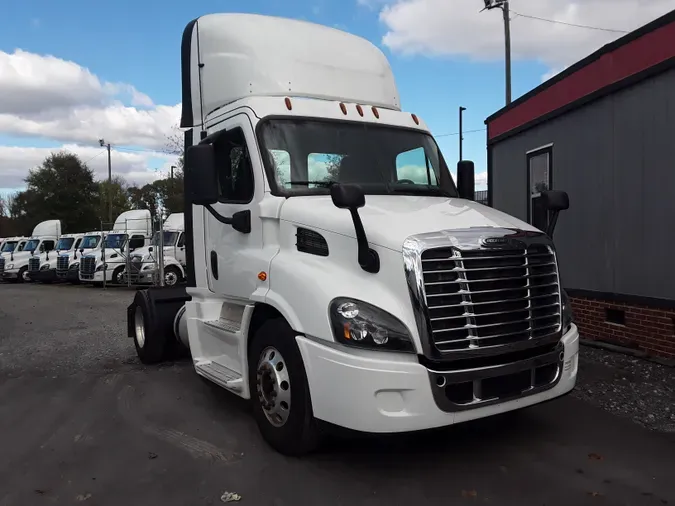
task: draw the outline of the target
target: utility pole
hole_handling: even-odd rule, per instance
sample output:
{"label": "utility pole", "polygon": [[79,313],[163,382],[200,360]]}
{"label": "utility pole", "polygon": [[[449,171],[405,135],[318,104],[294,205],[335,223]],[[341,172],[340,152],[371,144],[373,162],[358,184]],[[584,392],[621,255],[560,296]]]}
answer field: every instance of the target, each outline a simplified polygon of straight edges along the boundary
{"label": "utility pole", "polygon": [[466,109],[465,107],[461,106],[459,108],[459,161],[463,161],[463,113]]}
{"label": "utility pole", "polygon": [[495,8],[500,8],[503,13],[505,44],[505,93],[506,105],[511,104],[511,46],[510,23],[509,0],[484,0],[485,6],[483,10],[491,10]]}
{"label": "utility pole", "polygon": [[111,164],[111,147],[110,143],[105,143],[104,139],[99,139],[100,147],[107,147],[108,163],[108,185],[109,215],[109,226],[112,227],[113,223],[113,202],[112,187]]}

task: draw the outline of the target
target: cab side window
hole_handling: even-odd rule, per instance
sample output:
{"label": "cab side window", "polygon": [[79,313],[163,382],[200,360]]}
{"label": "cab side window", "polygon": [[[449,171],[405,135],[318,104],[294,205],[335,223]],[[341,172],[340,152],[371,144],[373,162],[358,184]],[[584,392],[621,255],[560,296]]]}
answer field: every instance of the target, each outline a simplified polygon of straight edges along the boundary
{"label": "cab side window", "polygon": [[252,200],[254,191],[254,180],[252,167],[248,150],[246,144],[244,133],[241,128],[235,128],[219,135],[214,144],[216,166],[218,170],[218,177],[220,193],[220,201],[230,203],[247,203]]}
{"label": "cab side window", "polygon": [[47,240],[43,241],[40,247],[40,251],[42,252],[47,251],[51,251],[54,249],[55,243],[53,240]]}
{"label": "cab side window", "polygon": [[185,234],[183,233],[181,233],[178,240],[177,245],[177,247],[183,247],[185,244]]}
{"label": "cab side window", "polygon": [[130,240],[129,243],[129,248],[132,250],[139,248],[144,246],[145,242],[144,236],[140,235],[133,235]]}
{"label": "cab side window", "polygon": [[79,238],[75,241],[74,248],[72,248],[76,250],[79,249],[80,245],[82,241],[83,240]]}

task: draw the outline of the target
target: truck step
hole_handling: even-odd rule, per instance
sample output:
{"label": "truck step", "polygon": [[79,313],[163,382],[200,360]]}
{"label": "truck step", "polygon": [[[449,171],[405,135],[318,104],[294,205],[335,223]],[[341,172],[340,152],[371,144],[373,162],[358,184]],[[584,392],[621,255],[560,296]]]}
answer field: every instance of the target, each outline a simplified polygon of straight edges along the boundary
{"label": "truck step", "polygon": [[203,321],[204,325],[214,328],[218,330],[233,333],[239,332],[240,328],[240,322],[233,321],[221,318],[217,320],[207,320]]}
{"label": "truck step", "polygon": [[238,392],[242,391],[243,387],[243,379],[241,374],[215,362],[208,360],[195,362],[195,368],[197,372],[225,388]]}

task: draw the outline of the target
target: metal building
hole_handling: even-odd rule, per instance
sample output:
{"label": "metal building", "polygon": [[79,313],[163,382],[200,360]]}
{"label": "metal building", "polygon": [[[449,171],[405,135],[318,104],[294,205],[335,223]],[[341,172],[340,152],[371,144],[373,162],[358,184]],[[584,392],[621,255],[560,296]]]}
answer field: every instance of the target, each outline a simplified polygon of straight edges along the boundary
{"label": "metal building", "polygon": [[561,213],[555,234],[563,284],[571,297],[583,337],[611,341],[640,348],[652,354],[675,359],[675,11],[605,46],[487,118],[488,156],[488,204],[545,229],[548,218],[538,193],[544,189],[566,190],[570,197],[570,209]]}

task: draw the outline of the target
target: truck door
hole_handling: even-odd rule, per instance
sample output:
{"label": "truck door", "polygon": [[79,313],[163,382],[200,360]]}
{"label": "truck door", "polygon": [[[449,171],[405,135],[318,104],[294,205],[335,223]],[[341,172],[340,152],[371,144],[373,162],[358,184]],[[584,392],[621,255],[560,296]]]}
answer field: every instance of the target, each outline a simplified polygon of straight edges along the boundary
{"label": "truck door", "polygon": [[540,230],[545,231],[548,225],[549,219],[549,213],[543,202],[541,195],[542,191],[552,190],[552,146],[546,146],[527,153],[528,177],[528,185],[529,189],[528,202],[528,222]]}
{"label": "truck door", "polygon": [[185,245],[185,232],[180,232],[178,240],[176,244],[174,257],[184,268],[186,264]]}
{"label": "truck door", "polygon": [[267,271],[269,263],[262,258],[262,228],[259,215],[259,202],[264,194],[263,170],[257,152],[255,138],[251,123],[246,114],[240,114],[225,121],[223,129],[213,141],[218,175],[220,195],[218,203],[211,206],[219,217],[231,218],[235,213],[250,213],[251,229],[248,233],[236,230],[230,225],[220,222],[218,217],[204,209],[206,227],[205,248],[208,284],[211,291],[233,298],[249,300],[258,283],[258,272]]}

